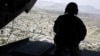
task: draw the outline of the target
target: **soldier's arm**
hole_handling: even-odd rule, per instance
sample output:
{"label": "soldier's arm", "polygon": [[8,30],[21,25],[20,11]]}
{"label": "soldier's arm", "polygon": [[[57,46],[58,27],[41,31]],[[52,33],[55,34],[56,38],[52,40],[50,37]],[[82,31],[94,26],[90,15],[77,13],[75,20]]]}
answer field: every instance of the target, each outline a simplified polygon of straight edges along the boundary
{"label": "soldier's arm", "polygon": [[55,22],[54,25],[53,30],[56,34],[57,32],[60,19],[60,15]]}

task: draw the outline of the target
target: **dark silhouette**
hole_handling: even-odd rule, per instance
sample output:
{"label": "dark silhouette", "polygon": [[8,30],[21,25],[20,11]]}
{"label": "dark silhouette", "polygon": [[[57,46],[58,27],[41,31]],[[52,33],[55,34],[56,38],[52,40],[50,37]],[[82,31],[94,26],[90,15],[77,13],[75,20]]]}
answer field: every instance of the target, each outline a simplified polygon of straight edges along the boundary
{"label": "dark silhouette", "polygon": [[78,7],[76,3],[73,2],[69,3],[67,7],[65,9],[65,14],[58,17],[56,21],[55,20],[54,28],[53,28],[55,33],[56,33],[54,40],[55,46],[56,46],[55,55],[58,56],[65,56],[63,55],[62,54],[63,50],[65,52],[66,51],[67,53],[67,49],[69,51],[70,55],[71,56],[80,56],[81,55],[79,49],[79,45],[80,41],[84,40],[85,36],[86,36],[86,32],[87,32],[86,28],[83,22],[76,16],[78,13]]}

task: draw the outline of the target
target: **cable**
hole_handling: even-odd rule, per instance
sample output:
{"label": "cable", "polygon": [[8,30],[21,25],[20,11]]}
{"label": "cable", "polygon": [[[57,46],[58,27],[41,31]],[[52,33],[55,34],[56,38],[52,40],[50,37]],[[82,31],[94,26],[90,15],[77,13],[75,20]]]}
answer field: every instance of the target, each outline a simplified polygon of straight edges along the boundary
{"label": "cable", "polygon": [[[12,25],[11,30],[8,37],[7,41],[7,45],[8,44],[10,37],[13,31],[14,21],[13,19],[12,21]],[[13,10],[14,14],[15,17],[16,13],[15,15],[16,9],[16,7],[15,9],[16,5],[14,0],[13,2],[14,12]],[[9,16],[8,14],[8,18],[9,20]]]}
{"label": "cable", "polygon": [[14,21],[13,19],[12,24],[11,30],[8,37],[7,42],[6,44],[10,43],[9,42],[10,37],[13,31]]}

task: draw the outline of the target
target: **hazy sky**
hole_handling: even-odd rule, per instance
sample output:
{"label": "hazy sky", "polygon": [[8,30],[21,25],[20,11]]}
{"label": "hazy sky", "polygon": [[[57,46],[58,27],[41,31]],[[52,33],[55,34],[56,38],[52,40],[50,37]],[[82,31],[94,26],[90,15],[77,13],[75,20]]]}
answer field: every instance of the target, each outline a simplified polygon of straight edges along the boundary
{"label": "hazy sky", "polygon": [[53,2],[66,4],[70,2],[75,2],[79,5],[88,5],[93,7],[97,9],[100,9],[100,0],[37,0],[40,1],[50,1],[51,4]]}

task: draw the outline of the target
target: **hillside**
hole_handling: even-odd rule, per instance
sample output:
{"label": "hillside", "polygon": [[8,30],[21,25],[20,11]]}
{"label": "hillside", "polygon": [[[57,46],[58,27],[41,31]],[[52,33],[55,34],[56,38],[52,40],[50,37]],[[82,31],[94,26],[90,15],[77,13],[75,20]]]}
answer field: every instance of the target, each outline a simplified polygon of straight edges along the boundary
{"label": "hillside", "polygon": [[[0,44],[3,45],[1,44],[6,44],[12,42],[17,41],[21,39],[29,37],[30,39],[31,40],[33,41],[42,40],[40,41],[45,40],[53,43],[54,33],[52,27],[53,29],[54,22],[59,15],[64,14],[61,12],[56,11],[52,12],[54,11],[40,10],[33,10],[28,14],[23,13],[14,20],[11,22],[6,26],[2,29],[0,31]],[[86,37],[84,41],[81,42],[80,47],[82,49],[86,49],[96,51],[100,51],[100,36],[99,38],[100,34],[99,35],[100,31],[100,24],[99,26],[100,22],[100,16],[98,15],[89,14],[79,13],[79,15],[78,15],[85,24],[87,28],[88,32]],[[8,38],[9,36],[9,40]]]}

